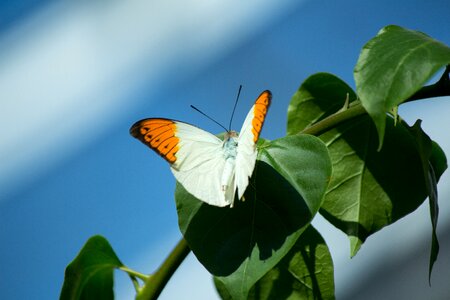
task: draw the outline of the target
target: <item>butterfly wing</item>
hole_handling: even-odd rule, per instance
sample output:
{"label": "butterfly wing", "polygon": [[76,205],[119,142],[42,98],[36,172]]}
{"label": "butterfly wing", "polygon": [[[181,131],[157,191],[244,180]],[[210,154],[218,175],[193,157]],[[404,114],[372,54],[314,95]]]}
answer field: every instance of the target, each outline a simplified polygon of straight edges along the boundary
{"label": "butterfly wing", "polygon": [[154,118],[150,119],[145,119],[137,122],[130,128],[130,133],[164,158],[170,164],[172,173],[188,192],[197,198],[209,204],[217,206],[226,206],[232,203],[234,196],[234,182],[228,187],[226,191],[222,191],[221,180],[225,165],[225,160],[223,152],[223,141],[211,134],[192,125],[174,120],[159,118]]}
{"label": "butterfly wing", "polygon": [[255,166],[257,154],[256,144],[263,126],[266,115],[271,102],[272,95],[270,91],[266,90],[260,94],[260,96],[256,99],[255,103],[248,113],[241,130],[239,134],[236,161],[235,182],[235,186],[234,190],[238,189],[238,198],[241,199],[247,187]]}

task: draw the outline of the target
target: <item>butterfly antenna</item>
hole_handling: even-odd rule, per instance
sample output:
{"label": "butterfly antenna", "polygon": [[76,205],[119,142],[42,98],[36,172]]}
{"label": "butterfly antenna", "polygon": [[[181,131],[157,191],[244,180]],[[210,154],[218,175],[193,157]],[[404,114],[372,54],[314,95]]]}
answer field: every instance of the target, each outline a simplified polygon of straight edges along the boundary
{"label": "butterfly antenna", "polygon": [[238,91],[238,92],[235,103],[233,109],[229,124],[229,130],[227,131],[231,131],[231,126],[235,111],[238,101],[242,87],[242,85],[240,85]]}
{"label": "butterfly antenna", "polygon": [[221,127],[227,132],[229,131],[221,124],[203,112],[194,106],[192,105],[190,105],[191,107],[192,108],[203,115],[209,119],[214,122]]}

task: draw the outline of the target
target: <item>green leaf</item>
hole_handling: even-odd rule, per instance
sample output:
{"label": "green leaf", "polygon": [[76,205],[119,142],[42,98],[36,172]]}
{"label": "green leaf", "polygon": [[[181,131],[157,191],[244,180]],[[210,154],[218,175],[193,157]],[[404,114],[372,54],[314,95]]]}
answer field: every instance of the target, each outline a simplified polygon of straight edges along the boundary
{"label": "green leaf", "polygon": [[114,299],[113,286],[113,273],[114,269],[123,266],[110,245],[104,237],[96,235],[90,238],[86,243],[77,256],[67,267],[65,271],[65,277],[64,282],[60,296],[61,300],[72,299],[70,300],[85,299]]}
{"label": "green leaf", "polygon": [[392,25],[384,28],[363,47],[354,71],[357,93],[363,105],[376,124],[379,140],[379,150],[382,147],[386,121],[386,113],[406,100],[422,87],[439,69],[450,63],[450,48],[420,32],[406,29]]}
{"label": "green leaf", "polygon": [[307,78],[301,85],[298,90],[293,96],[288,108],[287,134],[290,135],[299,133],[304,129],[332,114],[336,112],[343,107],[347,97],[352,101],[356,99],[355,93],[347,84],[337,77],[328,73],[317,73]]}
{"label": "green leaf", "polygon": [[180,229],[193,252],[202,264],[226,287],[233,299],[246,299],[249,289],[288,253],[320,207],[331,172],[331,165],[325,145],[317,138],[309,135],[296,135],[265,143],[259,147],[259,157],[251,181],[245,195],[245,201],[236,201],[233,208],[223,208],[211,206],[189,195],[181,185],[177,183],[176,198]]}
{"label": "green leaf", "polygon": [[432,143],[432,152],[429,158],[432,167],[433,167],[436,178],[437,183],[438,182],[441,176],[447,168],[448,167],[446,155],[442,149],[435,141],[431,141]]}
{"label": "green leaf", "polygon": [[[254,285],[250,291],[248,299],[260,300],[295,299],[334,299],[334,277],[332,257],[325,242],[319,233],[310,225],[299,238],[294,246],[284,258],[272,269]],[[218,291],[222,299],[231,299],[230,295],[224,286],[218,280],[214,279]]]}
{"label": "green leaf", "polygon": [[432,163],[430,162],[430,158],[433,152],[433,148],[438,148],[434,152],[435,154],[441,162],[439,167],[444,166],[445,168],[440,170],[443,172],[447,165],[444,153],[439,154],[440,147],[436,144],[433,144],[431,140],[421,127],[421,120],[417,120],[416,122],[410,130],[416,140],[422,164],[429,201],[430,211],[430,215],[432,226],[432,240],[429,267],[429,281],[431,285],[431,275],[433,266],[437,258],[439,251],[439,245],[436,231],[439,211],[438,204],[437,180]]}
{"label": "green leaf", "polygon": [[[407,126],[400,122],[394,127],[392,118],[387,118],[385,144],[380,152],[376,151],[377,139],[377,134],[371,119],[365,115],[337,127],[321,135],[320,138],[327,144],[333,166],[333,175],[320,213],[349,236],[352,256],[356,254],[362,244],[368,236],[415,210],[425,199],[428,195],[421,158],[417,145]],[[430,161],[438,179],[445,168],[441,165],[434,166],[432,162],[438,162],[443,160],[431,157]]]}

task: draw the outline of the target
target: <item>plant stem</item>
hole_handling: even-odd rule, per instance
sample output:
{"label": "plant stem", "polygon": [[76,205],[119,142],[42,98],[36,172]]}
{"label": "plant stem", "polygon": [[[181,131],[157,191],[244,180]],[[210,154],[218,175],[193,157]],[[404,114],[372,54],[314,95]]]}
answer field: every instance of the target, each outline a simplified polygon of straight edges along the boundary
{"label": "plant stem", "polygon": [[175,247],[156,272],[149,277],[146,281],[142,289],[135,298],[138,300],[150,300],[157,299],[164,287],[167,283],[170,278],[174,273],[189,253],[190,249],[187,243],[183,237]]}
{"label": "plant stem", "polygon": [[123,266],[119,268],[119,269],[125,272],[142,280],[145,281],[149,278],[149,275],[146,275],[141,273],[134,270],[129,269],[128,267]]}
{"label": "plant stem", "polygon": [[366,111],[361,104],[358,104],[345,110],[334,114],[316,123],[309,127],[308,127],[300,132],[304,134],[319,135],[324,132],[347,120],[354,118],[358,116],[366,113]]}
{"label": "plant stem", "polygon": [[[349,108],[338,112],[306,128],[299,133],[305,134],[318,135],[330,129],[343,122],[366,113],[366,111],[360,102]],[[434,84],[423,87],[402,103],[430,98],[444,96],[450,96],[450,65],[448,65],[440,79]]]}

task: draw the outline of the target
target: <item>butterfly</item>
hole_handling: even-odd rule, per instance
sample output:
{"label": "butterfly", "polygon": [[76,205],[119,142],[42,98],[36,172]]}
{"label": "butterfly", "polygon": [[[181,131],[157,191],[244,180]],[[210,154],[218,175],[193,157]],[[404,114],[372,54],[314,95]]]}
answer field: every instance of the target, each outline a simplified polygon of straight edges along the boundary
{"label": "butterfly", "polygon": [[211,205],[222,207],[227,206],[233,207],[236,191],[238,199],[242,199],[255,166],[257,155],[256,144],[263,126],[266,115],[271,102],[272,95],[270,91],[266,90],[259,95],[246,117],[239,134],[235,131],[230,130],[225,133],[223,140],[212,134],[193,125],[175,120],[163,118],[150,118],[137,121],[130,129],[130,134],[145,144],[165,159],[170,165],[171,171],[179,183],[192,195],[198,199]]}

